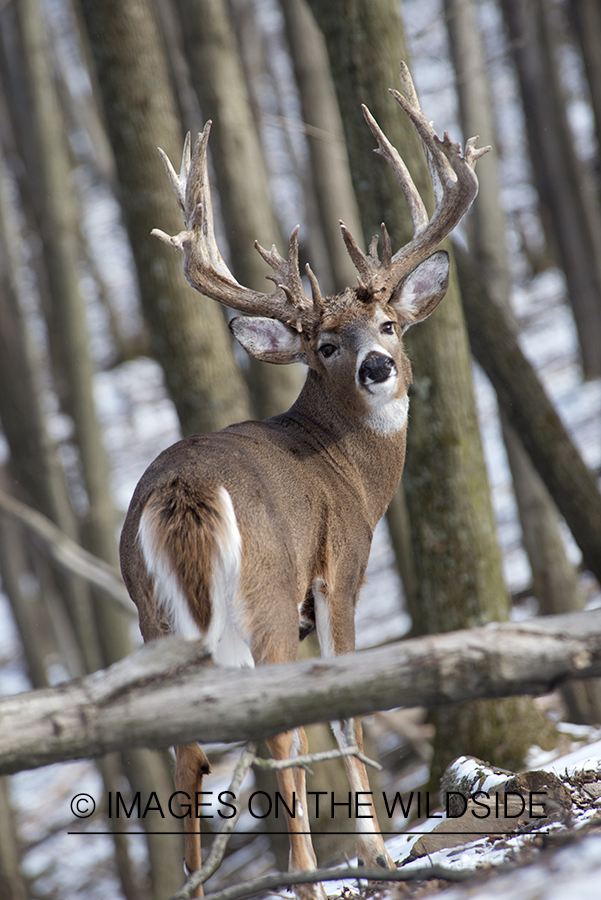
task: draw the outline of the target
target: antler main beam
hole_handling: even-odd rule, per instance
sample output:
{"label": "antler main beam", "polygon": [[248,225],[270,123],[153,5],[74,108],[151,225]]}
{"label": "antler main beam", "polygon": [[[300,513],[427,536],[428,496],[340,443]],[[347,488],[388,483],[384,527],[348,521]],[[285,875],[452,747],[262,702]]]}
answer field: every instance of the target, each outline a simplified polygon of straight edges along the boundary
{"label": "antler main beam", "polygon": [[307,329],[314,322],[321,297],[313,272],[308,273],[312,285],[315,303],[307,297],[303,287],[298,265],[298,225],[290,237],[287,260],[281,257],[274,244],[269,252],[255,241],[255,248],[273,270],[273,275],[267,276],[277,287],[270,293],[264,293],[245,288],[237,282],[220,254],[215,237],[213,213],[207,161],[207,146],[212,123],[209,119],[190,153],[190,134],[186,136],[180,173],[176,173],[166,154],[159,150],[183,216],[184,230],[173,237],[158,229],[153,229],[152,234],[184,255],[184,274],[191,286],[222,304],[247,315],[270,317],[291,325],[299,331]]}
{"label": "antler main beam", "polygon": [[403,160],[382,131],[366,106],[362,107],[365,118],[378,144],[376,152],[388,162],[397,177],[407,201],[413,223],[414,238],[392,256],[387,230],[382,224],[383,253],[380,261],[377,254],[377,238],[371,244],[367,255],[363,252],[344,224],[340,223],[345,244],[362,282],[372,295],[380,295],[383,299],[392,293],[401,280],[434,251],[440,242],[450,234],[468,210],[478,192],[478,182],[475,172],[475,166],[478,159],[490,150],[489,146],[479,149],[475,147],[477,136],[466,141],[464,156],[460,144],[452,142],[446,132],[441,141],[422,111],[408,67],[401,61],[400,78],[403,93],[391,89],[390,93],[409,117],[417,133],[426,157],[434,191],[436,206],[433,216],[429,219],[425,206]]}

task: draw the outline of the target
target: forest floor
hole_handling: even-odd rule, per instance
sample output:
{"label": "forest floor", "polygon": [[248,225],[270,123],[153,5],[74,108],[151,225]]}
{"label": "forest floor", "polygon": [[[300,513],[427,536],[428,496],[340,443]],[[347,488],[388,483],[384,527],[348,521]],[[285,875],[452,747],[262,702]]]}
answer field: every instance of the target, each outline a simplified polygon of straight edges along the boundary
{"label": "forest floor", "polygon": [[[408,881],[375,888],[355,882],[329,882],[326,893],[331,897],[371,896],[385,900],[436,895],[441,900],[492,900],[499,898],[521,900],[598,900],[601,881],[601,739],[601,730],[597,729],[597,740],[506,782],[511,773],[488,774],[486,781],[478,768],[478,762],[464,758],[455,767],[455,775],[468,781],[480,773],[480,787],[472,784],[471,792],[478,789],[486,792],[491,799],[487,805],[470,803],[450,810],[450,818],[443,812],[412,826],[412,833],[401,835],[386,842],[391,856],[408,874]],[[436,872],[440,877],[412,879],[412,873],[425,868]],[[504,815],[505,790],[509,804]],[[496,804],[496,792],[501,802]],[[596,735],[592,728],[589,737]]]}

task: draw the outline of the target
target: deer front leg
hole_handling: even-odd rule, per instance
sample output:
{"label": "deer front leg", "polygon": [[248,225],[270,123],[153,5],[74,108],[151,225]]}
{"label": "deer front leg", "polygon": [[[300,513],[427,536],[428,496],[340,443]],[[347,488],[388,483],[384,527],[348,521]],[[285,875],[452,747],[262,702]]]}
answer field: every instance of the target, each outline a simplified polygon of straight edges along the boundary
{"label": "deer front leg", "polygon": [[[359,864],[371,867],[395,868],[381,835],[365,765],[357,757],[348,756],[343,758],[351,790],[356,799],[356,833],[357,853]],[[351,589],[348,593],[337,591],[336,595],[344,598],[337,603],[332,593],[322,581],[314,586],[315,615],[316,627],[322,658],[332,658],[355,649],[354,601],[358,588]],[[362,723],[358,717],[352,720],[333,721],[331,726],[340,749],[346,749],[352,740],[363,753]],[[361,584],[361,578],[356,583]]]}
{"label": "deer front leg", "polygon": [[[306,792],[306,781],[305,770],[301,768],[287,768],[277,772],[278,786],[286,807],[294,812],[293,816],[286,814],[290,845],[289,871],[308,871],[316,868],[316,859],[311,839]],[[308,742],[304,728],[300,727],[267,739],[268,747],[273,759],[290,759],[297,755],[307,754]],[[320,883],[295,885],[295,892],[298,900],[326,900],[326,894]]]}
{"label": "deer front leg", "polygon": [[[347,756],[343,758],[351,790],[356,798],[356,840],[358,864],[370,867],[395,868],[395,864],[389,855],[382,837],[374,805],[368,777],[364,763],[352,756]],[[336,721],[330,724],[340,749],[346,749],[352,740],[363,753],[363,738],[361,721],[358,716],[353,719]]]}

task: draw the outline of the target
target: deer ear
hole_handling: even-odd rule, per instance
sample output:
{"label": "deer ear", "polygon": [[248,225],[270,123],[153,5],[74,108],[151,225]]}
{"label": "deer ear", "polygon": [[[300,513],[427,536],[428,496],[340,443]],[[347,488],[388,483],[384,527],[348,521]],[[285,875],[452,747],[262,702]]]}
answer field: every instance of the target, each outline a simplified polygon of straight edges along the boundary
{"label": "deer ear", "polygon": [[270,363],[281,364],[288,364],[296,362],[307,362],[306,357],[303,351],[300,334],[288,326],[274,319],[263,317],[236,317],[230,321],[229,326],[236,339],[253,358]]}
{"label": "deer ear", "polygon": [[447,290],[449,278],[449,254],[445,251],[438,251],[415,268],[403,282],[397,295],[390,302],[398,314],[404,331],[411,325],[428,317],[443,298]]}

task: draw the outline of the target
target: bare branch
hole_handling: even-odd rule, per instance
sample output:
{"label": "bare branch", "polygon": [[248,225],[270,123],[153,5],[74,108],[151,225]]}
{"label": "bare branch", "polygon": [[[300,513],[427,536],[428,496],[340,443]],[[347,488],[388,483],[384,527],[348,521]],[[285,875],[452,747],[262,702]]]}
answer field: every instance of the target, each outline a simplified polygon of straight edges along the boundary
{"label": "bare branch", "polygon": [[135,607],[128,594],[118,570],[82,548],[57,527],[54,523],[42,514],[0,490],[0,513],[19,523],[32,535],[41,549],[62,571],[79,576],[118,606],[120,610],[133,618],[137,615]]}
{"label": "bare branch", "polygon": [[300,755],[290,759],[284,760],[265,759],[258,756],[252,763],[253,767],[268,769],[276,771],[292,767],[300,767],[305,768],[312,774],[308,767],[315,763],[341,758],[348,756],[354,756],[368,766],[372,767],[378,771],[382,771],[382,766],[362,753],[356,745],[356,743],[342,749],[334,749],[311,754]]}
{"label": "bare branch", "polygon": [[[205,894],[205,900],[239,900],[269,891],[300,884],[313,883],[324,881],[336,881],[348,878],[380,882],[399,882],[438,879],[453,882],[461,882],[473,877],[473,872],[469,870],[448,869],[441,866],[431,865],[405,871],[401,868],[396,870],[388,869],[348,866],[337,868],[325,868],[302,872],[276,873],[259,877],[240,884]],[[185,888],[172,896],[171,900],[188,900],[192,894]]]}

